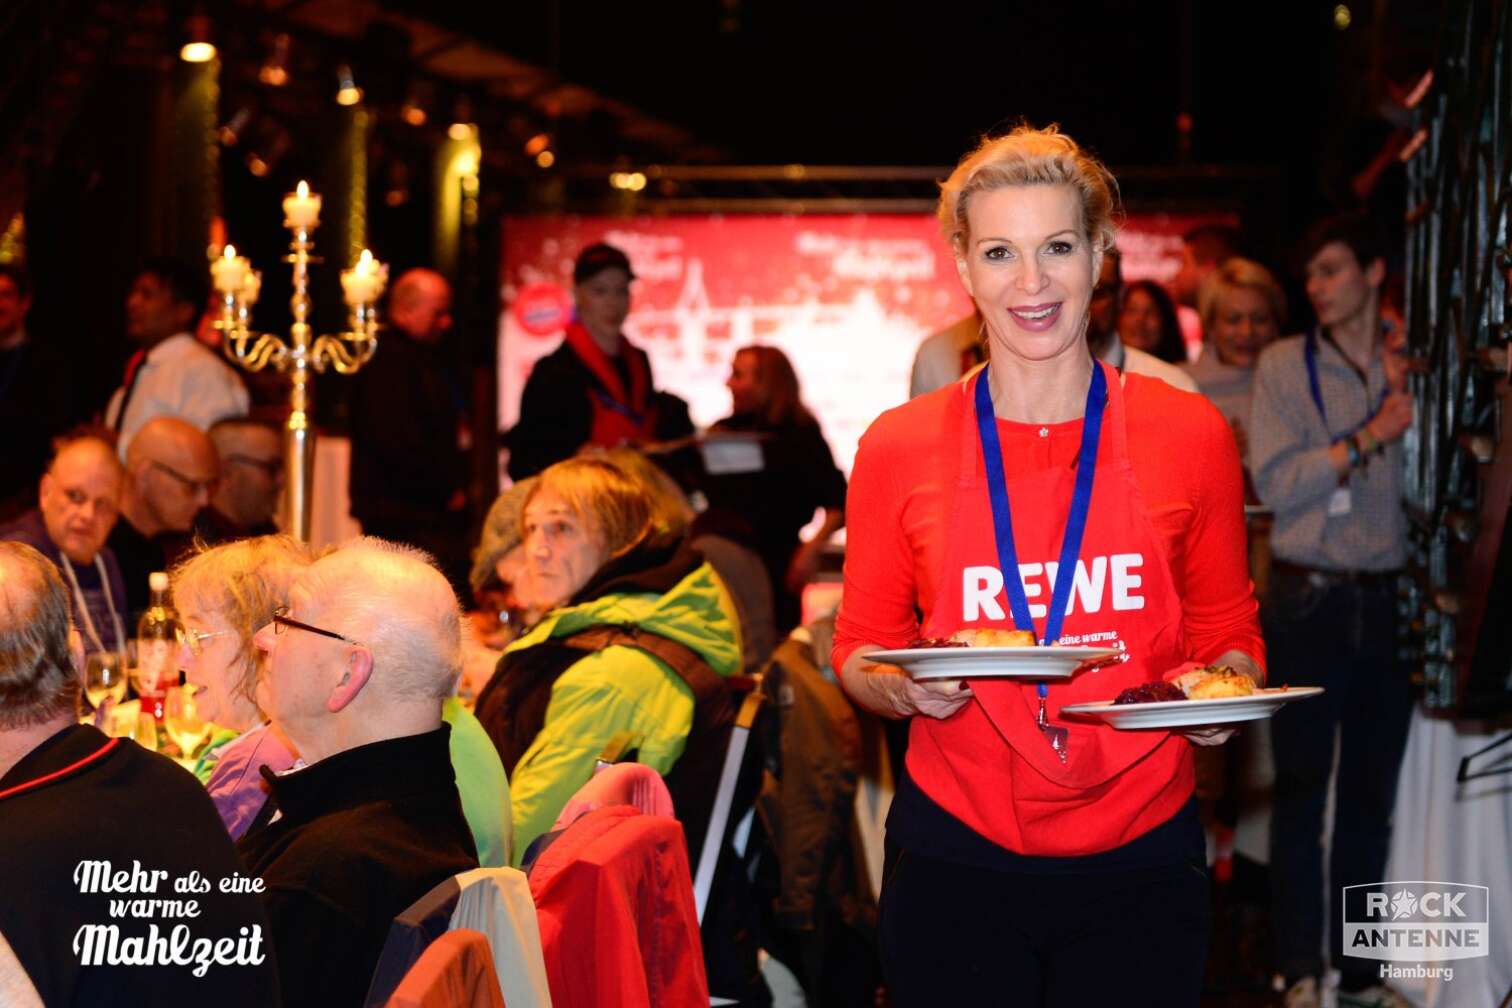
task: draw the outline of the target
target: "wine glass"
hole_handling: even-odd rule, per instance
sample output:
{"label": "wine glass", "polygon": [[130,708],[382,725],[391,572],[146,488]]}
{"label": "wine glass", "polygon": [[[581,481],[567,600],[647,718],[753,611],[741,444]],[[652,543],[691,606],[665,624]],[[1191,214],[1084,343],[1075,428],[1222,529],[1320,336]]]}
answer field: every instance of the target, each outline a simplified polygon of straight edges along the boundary
{"label": "wine glass", "polygon": [[134,723],[131,737],[142,747],[154,751],[158,750],[157,727],[157,721],[149,711],[139,710]]}
{"label": "wine glass", "polygon": [[124,700],[127,687],[127,669],[122,654],[114,651],[99,651],[87,655],[84,683],[84,693],[92,709],[99,709],[107,697],[117,705]]}
{"label": "wine glass", "polygon": [[182,758],[189,759],[208,734],[211,726],[199,716],[194,696],[195,688],[187,686],[173,686],[167,690],[164,702],[164,728],[178,747]]}

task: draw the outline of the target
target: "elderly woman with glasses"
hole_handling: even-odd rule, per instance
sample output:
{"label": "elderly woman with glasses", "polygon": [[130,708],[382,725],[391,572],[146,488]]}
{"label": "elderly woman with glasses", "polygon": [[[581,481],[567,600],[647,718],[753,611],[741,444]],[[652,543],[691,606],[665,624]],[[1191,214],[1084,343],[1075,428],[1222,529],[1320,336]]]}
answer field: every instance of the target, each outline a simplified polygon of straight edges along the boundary
{"label": "elderly woman with glasses", "polygon": [[[197,552],[171,571],[173,595],[183,623],[178,657],[203,718],[221,727],[197,769],[233,838],[239,838],[254,821],[268,794],[260,769],[266,766],[277,772],[291,767],[299,756],[275,723],[270,723],[256,700],[258,677],[265,655],[252,644],[255,633],[271,619],[276,633],[305,632],[346,640],[340,633],[289,619],[285,603],[293,579],[317,557],[315,551],[287,536],[275,535],[241,540]],[[451,755],[464,812],[475,841],[481,866],[498,867],[508,863],[511,835],[508,782],[493,745],[477,720],[453,696],[443,703],[442,716],[451,726]]]}
{"label": "elderly woman with glasses", "polygon": [[182,621],[178,658],[202,718],[220,727],[195,769],[196,775],[205,782],[232,837],[239,837],[251,823],[267,794],[258,769],[266,764],[276,771],[290,767],[297,756],[279,731],[268,723],[254,697],[261,654],[252,644],[253,635],[285,597],[292,579],[316,556],[310,547],[287,536],[275,535],[237,541],[194,554],[171,571],[172,593]]}

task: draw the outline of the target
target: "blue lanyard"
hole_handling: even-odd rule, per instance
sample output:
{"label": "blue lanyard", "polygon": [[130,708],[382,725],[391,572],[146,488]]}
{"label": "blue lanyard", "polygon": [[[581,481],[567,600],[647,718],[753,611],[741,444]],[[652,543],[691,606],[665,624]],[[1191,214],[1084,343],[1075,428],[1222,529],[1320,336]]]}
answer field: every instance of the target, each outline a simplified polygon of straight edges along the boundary
{"label": "blue lanyard", "polygon": [[645,415],[626,404],[621,403],[604,391],[590,387],[590,394],[604,407],[626,418],[638,427],[643,425],[645,421]]}
{"label": "blue lanyard", "polygon": [[[1107,400],[1106,380],[1100,365],[1095,361],[1086,401],[1083,430],[1072,499],[1051,596],[1043,643],[1049,644],[1059,639],[1090,507],[1102,419]],[[1000,566],[1016,629],[1035,631],[1019,568],[1012,528],[1011,511],[989,384],[990,363],[979,375],[975,393],[975,412],[984,459]],[[1047,695],[1045,683],[1038,686],[1040,697]]]}
{"label": "blue lanyard", "polygon": [[[1327,413],[1320,385],[1317,361],[1318,334],[1316,329],[1308,332],[1304,342],[1304,358],[1308,377],[1311,396],[1322,420],[1325,430],[1329,430]],[[1366,417],[1366,422],[1382,407],[1387,395],[1387,391],[1384,387],[1379,400]],[[1348,437],[1365,425],[1363,421],[1360,426],[1341,436]],[[1368,399],[1368,376],[1367,378],[1366,394]]]}

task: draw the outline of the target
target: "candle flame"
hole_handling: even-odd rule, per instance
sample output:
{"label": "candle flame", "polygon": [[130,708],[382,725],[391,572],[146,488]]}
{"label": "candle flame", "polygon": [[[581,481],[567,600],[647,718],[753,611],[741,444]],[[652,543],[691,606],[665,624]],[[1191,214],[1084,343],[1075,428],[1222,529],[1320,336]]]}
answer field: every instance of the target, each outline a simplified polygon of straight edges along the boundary
{"label": "candle flame", "polygon": [[232,260],[236,257],[236,251],[234,245],[228,244],[224,247],[223,254],[225,259]]}
{"label": "candle flame", "polygon": [[309,197],[309,188],[307,182],[302,180],[298,183],[296,191],[299,198],[303,199]]}
{"label": "candle flame", "polygon": [[365,248],[360,252],[359,263],[368,263],[372,262],[373,258],[371,251]]}

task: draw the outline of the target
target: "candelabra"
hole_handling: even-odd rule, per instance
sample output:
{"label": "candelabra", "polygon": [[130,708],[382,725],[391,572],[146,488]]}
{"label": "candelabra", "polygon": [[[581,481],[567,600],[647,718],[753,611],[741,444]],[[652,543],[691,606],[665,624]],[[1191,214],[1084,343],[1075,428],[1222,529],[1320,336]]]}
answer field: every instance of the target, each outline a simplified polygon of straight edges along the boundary
{"label": "candelabra", "polygon": [[322,374],[329,365],[343,375],[359,371],[376,351],[379,328],[375,306],[386,284],[388,268],[364,249],[355,267],[342,271],[341,282],[351,321],[348,332],[314,336],[309,321],[308,267],[319,260],[313,256],[312,232],[318,226],[321,197],[301,181],[296,192],[283,199],[284,223],[292,235],[287,262],[292,265],[293,287],[291,302],[293,321],[288,339],[250,329],[250,314],[261,289],[261,275],[229,244],[211,266],[214,287],[221,299],[221,316],[215,327],[222,333],[225,353],[242,368],[255,373],[271,365],[291,376],[290,411],[285,430],[285,530],[300,540],[309,539],[315,435],[309,415],[312,405],[311,370]]}

